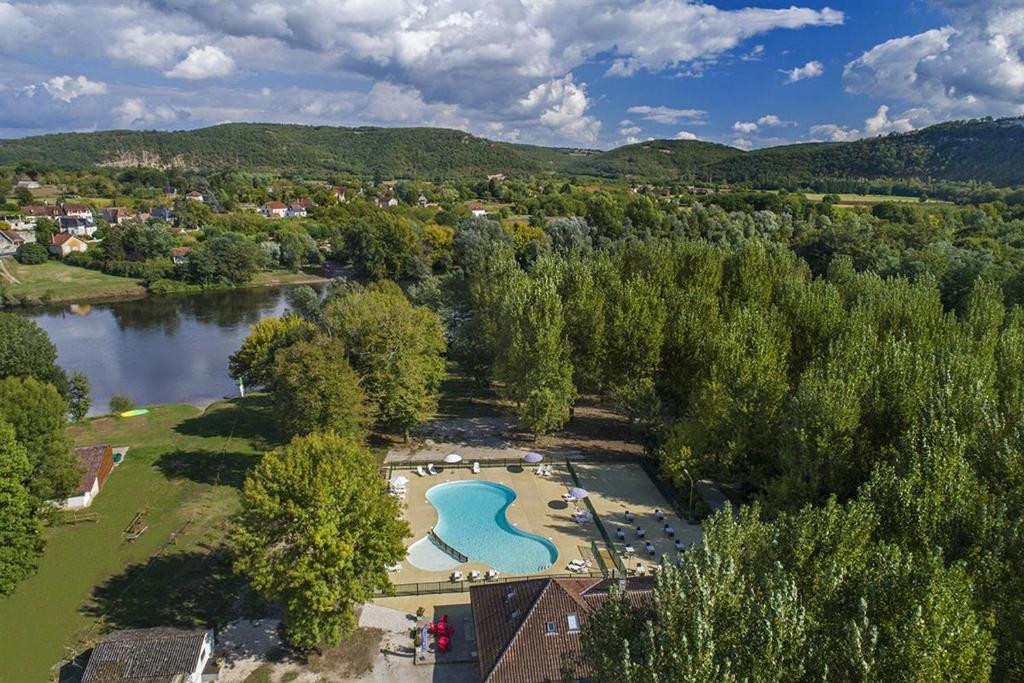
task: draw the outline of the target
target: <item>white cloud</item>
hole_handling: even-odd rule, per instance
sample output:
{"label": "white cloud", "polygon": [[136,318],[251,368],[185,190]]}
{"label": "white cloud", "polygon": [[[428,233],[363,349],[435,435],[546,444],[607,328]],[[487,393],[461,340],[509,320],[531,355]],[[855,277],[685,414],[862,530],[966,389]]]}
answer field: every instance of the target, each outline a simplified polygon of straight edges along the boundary
{"label": "white cloud", "polygon": [[764,44],[757,44],[747,53],[741,55],[740,59],[743,61],[760,61],[763,57],[765,50]]}
{"label": "white cloud", "polygon": [[121,104],[114,108],[113,112],[120,124],[128,127],[149,126],[183,120],[188,117],[187,113],[164,104],[148,107],[143,98],[124,98]]}
{"label": "white cloud", "polygon": [[235,66],[234,60],[219,47],[207,45],[202,47],[192,47],[185,58],[164,74],[170,78],[177,78],[189,80],[196,80],[225,77],[233,73]]}
{"label": "white cloud", "polygon": [[140,26],[130,26],[118,32],[111,40],[105,42],[105,53],[113,58],[152,68],[165,68],[178,60],[183,53],[196,44],[197,40],[192,37],[171,32],[151,32]]}
{"label": "white cloud", "polygon": [[810,129],[810,133],[813,141],[821,141],[846,142],[856,140],[861,137],[860,131],[856,129],[851,129],[837,124],[830,123],[814,125]]}
{"label": "white cloud", "polygon": [[524,112],[538,116],[537,120],[543,126],[569,139],[587,142],[595,142],[601,123],[595,117],[584,115],[589,105],[584,85],[575,83],[572,74],[549,81],[535,87],[520,102],[520,107]]}
{"label": "white cloud", "polygon": [[638,126],[633,125],[631,126],[624,126],[619,128],[619,134],[625,136],[634,136],[642,132],[642,128]]}
{"label": "white cloud", "polygon": [[698,136],[691,132],[684,130],[680,130],[674,135],[674,139],[679,140],[697,140]]}
{"label": "white cloud", "polygon": [[740,133],[748,134],[757,130],[758,124],[754,122],[743,122],[737,121],[732,125],[733,130]]}
{"label": "white cloud", "polygon": [[895,38],[876,45],[845,66],[843,77],[847,91],[917,103],[929,107],[940,116],[1011,115],[1024,114],[1024,3],[1014,0],[969,2],[965,0],[934,0],[933,4],[950,18],[949,25],[912,35]]}
{"label": "white cloud", "polygon": [[732,141],[732,145],[736,147],[745,151],[750,150],[754,145],[753,141],[741,137],[737,137]]}
{"label": "white cloud", "polygon": [[824,74],[824,65],[819,61],[816,60],[805,63],[807,64],[787,70],[778,70],[786,76],[786,83],[794,83],[802,80],[819,77]]}
{"label": "white cloud", "polygon": [[865,120],[865,134],[869,136],[874,136],[892,132],[902,133],[914,130],[915,128],[909,117],[906,116],[890,119],[888,115],[889,109],[888,105],[880,105],[875,114]]}
{"label": "white cloud", "polygon": [[52,78],[42,83],[43,88],[55,99],[68,103],[80,96],[104,94],[109,90],[104,82],[91,81],[84,76],[73,77],[65,75]]}
{"label": "white cloud", "polygon": [[695,123],[703,123],[707,116],[707,111],[696,109],[680,109],[661,106],[635,105],[630,107],[626,110],[632,114],[636,114],[647,120],[662,124],[674,124],[685,120]]}
{"label": "white cloud", "polygon": [[780,117],[774,114],[766,114],[758,119],[757,124],[762,127],[774,127],[795,126],[796,122],[781,119]]}
{"label": "white cloud", "polygon": [[26,16],[19,8],[8,2],[0,2],[0,54],[7,53],[13,54],[18,50],[31,44],[38,34],[38,28],[30,17]]}

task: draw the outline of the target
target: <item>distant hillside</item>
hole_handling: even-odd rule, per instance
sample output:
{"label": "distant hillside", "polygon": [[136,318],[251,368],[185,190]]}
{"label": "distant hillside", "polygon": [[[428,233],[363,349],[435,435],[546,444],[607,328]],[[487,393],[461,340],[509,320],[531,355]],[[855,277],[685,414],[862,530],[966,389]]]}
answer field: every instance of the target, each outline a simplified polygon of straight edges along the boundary
{"label": "distant hillside", "polygon": [[504,145],[454,130],[425,128],[347,128],[270,124],[225,124],[197,130],[168,132],[146,131],[116,131],[49,135],[0,141],[0,164],[24,161],[33,161],[71,168],[93,165],[178,167],[196,169],[227,166],[255,170],[292,170],[370,175],[376,173],[393,178],[432,177],[446,175],[465,176],[498,173],[535,172],[541,170],[536,163]]}
{"label": "distant hillside", "polygon": [[120,131],[50,135],[0,141],[0,164],[34,161],[70,168],[94,165],[175,167],[197,169],[231,166],[244,169],[317,173],[334,172],[368,176],[376,173],[391,178],[478,177],[494,173],[525,174],[549,172],[648,181],[712,181],[766,183],[807,183],[828,178],[865,179],[980,181],[1003,186],[1024,184],[1024,118],[948,122],[917,131],[845,143],[805,143],[746,152],[724,145],[699,141],[656,140],[603,151],[493,142],[457,130],[427,128],[345,128],[271,124],[227,124],[198,130],[170,132]]}

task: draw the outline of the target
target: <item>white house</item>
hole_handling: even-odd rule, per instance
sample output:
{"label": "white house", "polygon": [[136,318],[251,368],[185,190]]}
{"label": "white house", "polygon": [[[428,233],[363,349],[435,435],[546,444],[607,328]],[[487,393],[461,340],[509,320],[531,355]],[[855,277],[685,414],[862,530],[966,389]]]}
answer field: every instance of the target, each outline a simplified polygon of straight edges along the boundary
{"label": "white house", "polygon": [[193,190],[189,192],[185,195],[187,201],[188,200],[202,202],[204,202],[204,197],[202,193]]}
{"label": "white house", "polygon": [[480,204],[471,204],[469,207],[470,213],[475,217],[481,217],[486,216],[487,212],[485,208]]}
{"label": "white house", "polygon": [[85,219],[92,221],[94,217],[91,207],[84,204],[68,204],[66,203],[61,205],[61,212],[64,217]]}
{"label": "white house", "polygon": [[162,627],[114,631],[95,644],[80,683],[127,683],[132,682],[205,683],[219,680],[219,663],[210,661],[214,650],[213,630],[191,630]]}
{"label": "white house", "polygon": [[338,201],[343,203],[347,201],[347,194],[348,188],[344,186],[336,186],[332,188],[332,190],[335,197]]}
{"label": "white house", "polygon": [[98,228],[91,218],[66,216],[62,216],[59,220],[60,229],[62,233],[69,234],[81,237],[91,238]]}
{"label": "white house", "polygon": [[390,195],[383,195],[385,196],[378,197],[376,201],[377,205],[381,208],[387,208],[397,206],[399,205],[399,201],[394,197]]}
{"label": "white house", "polygon": [[40,188],[40,183],[34,180],[28,179],[23,180],[19,180],[16,185],[17,188],[23,188],[31,190]]}
{"label": "white house", "polygon": [[0,256],[13,255],[21,245],[26,242],[17,232],[6,230],[0,230]]}
{"label": "white house", "polygon": [[285,217],[288,213],[288,206],[281,202],[275,201],[271,201],[263,204],[260,208],[260,213],[268,218],[280,218]]}

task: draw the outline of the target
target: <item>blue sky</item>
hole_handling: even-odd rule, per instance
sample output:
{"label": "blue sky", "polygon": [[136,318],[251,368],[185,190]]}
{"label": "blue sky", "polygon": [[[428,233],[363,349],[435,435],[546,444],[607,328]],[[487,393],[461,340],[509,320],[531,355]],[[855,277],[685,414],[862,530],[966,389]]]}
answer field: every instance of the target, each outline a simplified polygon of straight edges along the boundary
{"label": "blue sky", "polygon": [[446,126],[501,140],[602,148],[651,138],[698,138],[749,148],[811,140],[845,140],[912,129],[955,117],[1024,115],[1024,0],[860,0],[855,2],[632,0],[501,0],[484,3],[465,0],[173,0],[65,2],[0,0],[0,138],[76,130],[193,128],[228,121],[269,121],[325,125]]}

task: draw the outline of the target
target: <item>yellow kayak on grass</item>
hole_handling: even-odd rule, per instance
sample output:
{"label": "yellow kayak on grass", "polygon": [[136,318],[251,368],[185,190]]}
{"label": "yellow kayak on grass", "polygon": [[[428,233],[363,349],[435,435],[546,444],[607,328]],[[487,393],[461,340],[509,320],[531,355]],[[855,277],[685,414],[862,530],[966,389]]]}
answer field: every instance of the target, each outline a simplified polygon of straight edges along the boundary
{"label": "yellow kayak on grass", "polygon": [[150,413],[148,409],[134,409],[120,413],[120,417],[132,417],[146,414]]}

